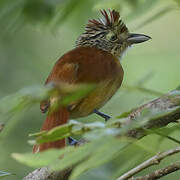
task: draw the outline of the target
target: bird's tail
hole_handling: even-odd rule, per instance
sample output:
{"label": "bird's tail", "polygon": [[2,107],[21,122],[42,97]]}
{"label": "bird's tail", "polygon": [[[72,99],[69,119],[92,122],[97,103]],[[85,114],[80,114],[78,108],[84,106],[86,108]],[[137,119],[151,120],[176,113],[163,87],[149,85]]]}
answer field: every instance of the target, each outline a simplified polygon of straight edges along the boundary
{"label": "bird's tail", "polygon": [[[49,113],[40,131],[47,130],[45,131],[50,130],[55,127],[61,125],[66,124],[69,118],[69,113],[67,109],[67,108],[62,107],[57,111]],[[65,139],[61,139],[63,140],[58,140],[53,142],[49,142],[41,144],[37,145],[39,144],[34,145],[33,149],[33,153],[41,152],[42,151],[46,150],[50,148],[61,148],[65,147],[66,141],[65,143]]]}

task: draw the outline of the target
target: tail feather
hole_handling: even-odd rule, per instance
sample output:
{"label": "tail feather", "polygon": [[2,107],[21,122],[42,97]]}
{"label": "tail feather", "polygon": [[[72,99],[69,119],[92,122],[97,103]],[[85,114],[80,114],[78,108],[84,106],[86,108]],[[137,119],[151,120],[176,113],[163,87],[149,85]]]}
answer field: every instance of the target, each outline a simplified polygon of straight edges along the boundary
{"label": "tail feather", "polygon": [[[69,113],[67,109],[68,108],[60,108],[59,110],[52,113],[49,113],[41,129],[41,131],[46,130],[50,130],[55,127],[61,125],[66,124],[69,118]],[[61,148],[65,147],[65,139],[61,139],[63,140],[58,140],[53,142],[43,143],[44,144],[35,145],[33,148],[33,153],[41,152],[42,151],[46,150],[50,148]]]}

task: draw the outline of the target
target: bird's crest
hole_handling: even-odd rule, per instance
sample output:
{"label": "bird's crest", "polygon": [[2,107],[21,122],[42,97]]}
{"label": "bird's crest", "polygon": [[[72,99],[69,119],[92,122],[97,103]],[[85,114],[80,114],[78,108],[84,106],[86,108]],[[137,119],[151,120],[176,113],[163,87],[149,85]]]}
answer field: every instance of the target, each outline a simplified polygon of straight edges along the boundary
{"label": "bird's crest", "polygon": [[95,19],[89,20],[87,25],[86,27],[86,31],[88,32],[96,30],[103,30],[115,28],[117,27],[119,32],[119,33],[128,32],[128,28],[126,26],[120,18],[120,16],[119,12],[118,12],[114,10],[109,10],[109,14],[106,10],[100,10],[101,13],[103,17],[102,19],[97,19],[97,20]]}

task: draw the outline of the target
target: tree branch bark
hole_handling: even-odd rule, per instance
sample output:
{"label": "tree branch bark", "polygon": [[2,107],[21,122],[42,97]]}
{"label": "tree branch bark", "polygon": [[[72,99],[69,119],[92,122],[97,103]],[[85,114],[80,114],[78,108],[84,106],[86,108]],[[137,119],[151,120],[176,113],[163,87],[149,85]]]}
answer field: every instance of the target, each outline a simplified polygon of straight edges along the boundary
{"label": "tree branch bark", "polygon": [[127,125],[131,123],[137,118],[139,117],[144,110],[154,111],[161,112],[167,112],[160,116],[155,118],[149,119],[147,123],[143,126],[137,129],[133,129],[128,132],[128,135],[131,137],[137,138],[137,139],[141,138],[146,135],[145,129],[161,128],[166,126],[170,123],[177,123],[180,118],[180,91],[178,90],[174,90],[165,95],[164,95],[161,97],[151,101],[131,111],[127,118],[126,119],[126,123]]}
{"label": "tree branch bark", "polygon": [[70,175],[72,170],[71,168],[66,170],[61,171],[53,172],[47,167],[41,167],[43,168],[39,168],[30,173],[25,177],[24,176],[23,180],[68,180],[68,179]]}
{"label": "tree branch bark", "polygon": [[180,161],[178,161],[164,168],[157,170],[150,174],[145,176],[133,178],[128,179],[130,180],[153,180],[160,179],[160,178],[172,173],[177,171],[180,170]]}
{"label": "tree branch bark", "polygon": [[126,173],[122,175],[122,176],[117,179],[118,180],[125,180],[127,179],[134,180],[134,178],[130,178],[131,177],[139,172],[140,172],[145,169],[153,165],[156,165],[160,163],[161,161],[162,160],[172,155],[180,152],[180,146],[174,149],[172,149],[168,151],[160,153],[154,156],[141,164],[133,169],[132,169]]}

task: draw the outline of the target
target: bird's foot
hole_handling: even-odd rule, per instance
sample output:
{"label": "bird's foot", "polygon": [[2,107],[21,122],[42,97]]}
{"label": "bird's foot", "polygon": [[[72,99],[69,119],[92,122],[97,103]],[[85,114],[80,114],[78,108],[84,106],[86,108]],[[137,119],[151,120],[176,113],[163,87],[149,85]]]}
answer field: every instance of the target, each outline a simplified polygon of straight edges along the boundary
{"label": "bird's foot", "polygon": [[69,145],[74,146],[78,145],[79,143],[80,142],[75,139],[71,137],[68,137],[68,141]]}
{"label": "bird's foot", "polygon": [[101,112],[96,109],[95,108],[93,112],[98,115],[105,119],[105,121],[107,121],[112,117],[108,115]]}

